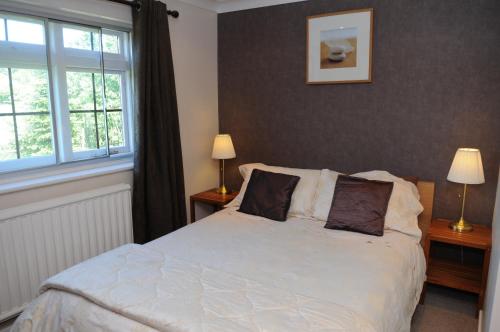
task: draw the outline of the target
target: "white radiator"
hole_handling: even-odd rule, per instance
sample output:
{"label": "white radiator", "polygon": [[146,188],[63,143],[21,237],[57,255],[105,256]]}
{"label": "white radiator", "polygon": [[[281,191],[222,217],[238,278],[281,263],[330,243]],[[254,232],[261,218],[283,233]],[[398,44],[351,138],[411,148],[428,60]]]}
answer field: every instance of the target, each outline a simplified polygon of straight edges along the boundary
{"label": "white radiator", "polygon": [[0,211],[0,322],[22,311],[25,305],[37,296],[40,284],[49,277],[77,263],[116,247],[133,241],[132,226],[130,185],[120,184],[95,190]]}

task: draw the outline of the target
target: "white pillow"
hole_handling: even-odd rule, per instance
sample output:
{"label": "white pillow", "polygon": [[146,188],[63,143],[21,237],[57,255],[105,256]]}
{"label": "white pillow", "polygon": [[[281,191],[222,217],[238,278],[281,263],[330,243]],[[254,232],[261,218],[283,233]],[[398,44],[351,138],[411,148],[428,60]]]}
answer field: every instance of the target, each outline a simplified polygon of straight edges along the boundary
{"label": "white pillow", "polygon": [[300,179],[293,193],[290,208],[288,214],[290,216],[310,217],[312,214],[312,208],[317,186],[321,172],[320,170],[289,168],[274,166],[270,166],[260,163],[243,164],[239,168],[240,173],[244,179],[240,192],[227,206],[239,206],[242,201],[251,176],[252,171],[256,168],[262,170],[270,172],[299,176]]}
{"label": "white pillow", "polygon": [[[367,172],[353,174],[352,176],[373,180],[385,181],[394,183],[393,189],[385,218],[385,229],[390,229],[398,231],[420,239],[421,235],[421,231],[418,226],[418,215],[424,210],[420,203],[418,189],[414,184],[403,179],[395,176],[385,171],[371,171]],[[325,221],[327,220],[333,199],[335,186],[337,178],[340,173],[326,169],[321,171],[321,174],[317,192],[312,216],[317,219]]]}
{"label": "white pillow", "polygon": [[331,207],[337,178],[340,173],[326,169],[322,169],[315,197],[313,209],[312,217],[316,219],[326,221]]}
{"label": "white pillow", "polygon": [[403,179],[395,176],[385,171],[371,171],[353,174],[352,176],[363,178],[370,180],[375,180],[393,182],[394,185],[385,218],[385,229],[395,230],[420,239],[422,234],[418,224],[418,215],[424,210],[419,200],[419,193],[417,188],[414,184]]}

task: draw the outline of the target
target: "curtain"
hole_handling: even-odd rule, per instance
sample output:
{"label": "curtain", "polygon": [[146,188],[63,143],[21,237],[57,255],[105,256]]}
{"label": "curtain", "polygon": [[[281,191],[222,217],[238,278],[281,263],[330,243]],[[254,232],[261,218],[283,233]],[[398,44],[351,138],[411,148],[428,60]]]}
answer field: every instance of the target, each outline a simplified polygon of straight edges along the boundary
{"label": "curtain", "polygon": [[133,10],[133,42],[135,81],[135,96],[136,100],[134,173],[133,208],[133,225],[135,243],[146,243],[186,225],[186,210],[180,133],[173,65],[166,4],[152,0],[143,0],[140,11]]}

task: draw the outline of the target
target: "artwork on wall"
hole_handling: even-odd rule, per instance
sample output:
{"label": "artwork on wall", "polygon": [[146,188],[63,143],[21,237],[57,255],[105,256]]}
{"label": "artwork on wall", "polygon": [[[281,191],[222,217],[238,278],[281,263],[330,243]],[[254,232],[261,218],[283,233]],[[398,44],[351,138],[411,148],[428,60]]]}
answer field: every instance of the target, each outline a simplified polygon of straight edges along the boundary
{"label": "artwork on wall", "polygon": [[307,62],[306,83],[313,84],[354,83],[371,82],[372,33],[373,21],[373,9],[370,8],[317,15],[307,17]]}

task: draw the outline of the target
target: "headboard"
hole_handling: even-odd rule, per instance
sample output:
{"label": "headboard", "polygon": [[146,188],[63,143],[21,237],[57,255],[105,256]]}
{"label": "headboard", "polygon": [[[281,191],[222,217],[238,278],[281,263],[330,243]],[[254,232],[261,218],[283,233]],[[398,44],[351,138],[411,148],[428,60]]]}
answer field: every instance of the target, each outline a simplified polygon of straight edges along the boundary
{"label": "headboard", "polygon": [[418,216],[418,221],[419,227],[422,232],[421,245],[423,245],[429,227],[432,219],[432,215],[434,199],[435,187],[435,183],[428,181],[418,181],[417,186],[420,196],[420,201],[424,209],[422,213]]}

